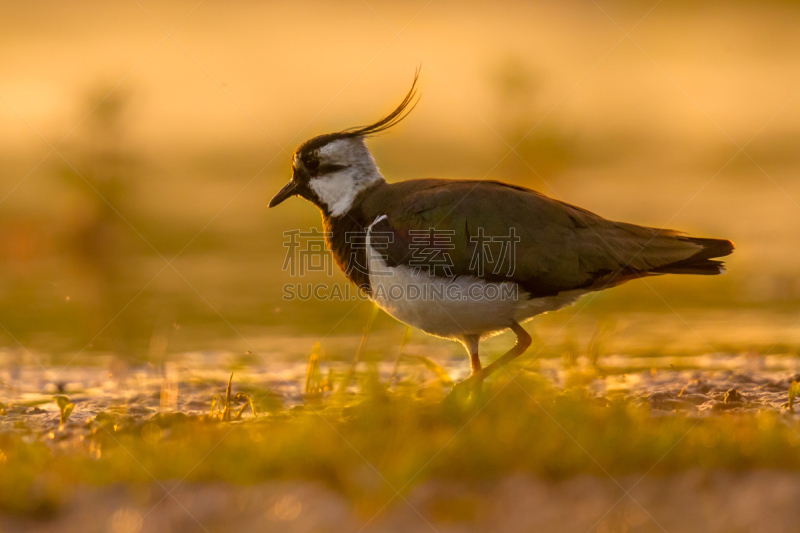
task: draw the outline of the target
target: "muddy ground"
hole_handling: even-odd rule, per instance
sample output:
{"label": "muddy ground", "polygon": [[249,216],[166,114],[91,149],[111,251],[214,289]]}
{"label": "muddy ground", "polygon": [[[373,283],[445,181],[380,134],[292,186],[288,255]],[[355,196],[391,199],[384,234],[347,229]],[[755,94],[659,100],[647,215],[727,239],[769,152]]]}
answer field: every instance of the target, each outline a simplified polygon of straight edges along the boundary
{"label": "muddy ground", "polygon": [[[694,468],[670,474],[644,472],[615,478],[610,475],[580,475],[558,480],[519,473],[479,483],[428,480],[379,507],[359,508],[330,486],[308,481],[269,481],[251,485],[165,481],[136,485],[74,486],[55,514],[41,517],[8,514],[0,517],[0,531],[154,533],[237,531],[393,531],[477,532],[481,531],[598,532],[797,532],[800,519],[800,472],[762,469],[737,471]],[[175,410],[189,414],[208,413],[212,396],[223,389],[227,373],[199,359],[188,357],[165,367],[143,366],[121,370],[114,366],[70,366],[64,369],[29,366],[7,367],[1,370],[8,415],[0,418],[0,432],[24,432],[27,439],[54,443],[65,438],[80,438],[93,416],[123,406],[132,418],[148,417],[160,411]],[[652,416],[721,416],[726,413],[773,410],[786,416],[787,389],[800,373],[800,365],[794,357],[761,358],[745,354],[658,359],[654,358],[607,357],[600,360],[597,370],[584,364],[569,366],[562,360],[542,360],[522,372],[538,372],[559,388],[571,381],[585,379],[587,388],[599,397],[621,395],[650,405]],[[287,408],[304,403],[305,366],[286,363],[269,369],[256,366],[238,371],[237,383],[273,392]],[[47,399],[61,392],[77,405],[66,427],[68,437],[51,438],[59,423],[58,407]],[[434,379],[434,375],[413,365],[401,367],[401,379]],[[457,378],[466,372],[463,361],[442,361],[448,373]],[[388,384],[394,365],[388,363],[377,365],[379,379]]]}

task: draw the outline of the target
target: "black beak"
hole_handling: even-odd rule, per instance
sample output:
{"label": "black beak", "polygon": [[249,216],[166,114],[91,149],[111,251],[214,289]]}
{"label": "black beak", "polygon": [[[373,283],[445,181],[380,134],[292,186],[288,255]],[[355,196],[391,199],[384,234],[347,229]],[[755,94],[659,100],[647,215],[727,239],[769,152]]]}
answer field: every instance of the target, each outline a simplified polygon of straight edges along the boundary
{"label": "black beak", "polygon": [[269,204],[269,208],[275,207],[287,199],[297,194],[296,183],[292,180],[287,183],[272,199]]}

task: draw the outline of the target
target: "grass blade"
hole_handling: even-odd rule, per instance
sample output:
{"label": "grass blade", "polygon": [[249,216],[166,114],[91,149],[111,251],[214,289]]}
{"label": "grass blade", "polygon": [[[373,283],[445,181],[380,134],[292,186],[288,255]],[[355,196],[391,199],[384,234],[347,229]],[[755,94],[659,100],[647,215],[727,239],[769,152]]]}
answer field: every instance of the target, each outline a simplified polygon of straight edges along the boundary
{"label": "grass blade", "polygon": [[412,332],[412,328],[410,326],[406,326],[400,345],[393,369],[390,379],[390,383],[394,383],[397,379],[397,375],[400,361],[403,357],[405,348],[411,337]]}
{"label": "grass blade", "polygon": [[359,361],[376,316],[379,310],[377,306],[373,305],[372,311],[370,314],[357,350],[349,369],[340,385],[338,393],[342,393],[345,392],[349,386],[354,376],[356,367]]}
{"label": "grass blade", "polygon": [[437,379],[442,382],[443,385],[447,386],[452,384],[452,379],[445,369],[432,360],[424,356],[408,354],[404,356],[405,358],[415,360],[421,363],[429,370],[436,375]]}

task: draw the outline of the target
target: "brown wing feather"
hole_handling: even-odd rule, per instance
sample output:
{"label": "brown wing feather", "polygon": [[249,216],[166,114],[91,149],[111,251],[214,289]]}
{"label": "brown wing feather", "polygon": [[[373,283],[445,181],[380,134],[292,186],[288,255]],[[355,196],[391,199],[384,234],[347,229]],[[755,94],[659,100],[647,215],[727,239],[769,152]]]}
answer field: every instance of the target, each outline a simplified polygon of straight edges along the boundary
{"label": "brown wing feather", "polygon": [[434,229],[451,231],[454,248],[449,251],[453,259],[453,275],[478,275],[471,261],[476,246],[472,241],[480,227],[488,235],[507,235],[512,227],[520,239],[516,249],[514,272],[483,272],[480,277],[492,281],[512,280],[518,283],[534,296],[544,296],[579,288],[598,289],[618,284],[637,277],[662,274],[720,274],[723,264],[712,259],[730,254],[734,245],[728,240],[692,238],[676,231],[652,228],[608,220],[588,211],[547,197],[534,191],[491,181],[416,180],[384,186],[372,194],[362,207],[367,218],[387,214],[388,220],[383,230],[396,232],[396,240],[389,259],[395,265],[409,265],[413,255],[410,245],[409,231]]}

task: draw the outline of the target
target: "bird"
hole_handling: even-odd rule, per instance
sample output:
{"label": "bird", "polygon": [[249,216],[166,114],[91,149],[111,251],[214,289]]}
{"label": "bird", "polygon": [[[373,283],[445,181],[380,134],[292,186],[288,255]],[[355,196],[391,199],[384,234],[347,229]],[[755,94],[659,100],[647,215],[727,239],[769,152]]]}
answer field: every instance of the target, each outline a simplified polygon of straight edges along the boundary
{"label": "bird", "polygon": [[[407,95],[392,112],[372,124],[317,136],[301,144],[292,155],[292,179],[270,200],[269,209],[296,195],[309,201],[321,211],[326,245],[340,269],[383,310],[401,322],[438,337],[461,342],[469,356],[470,374],[461,384],[477,385],[527,350],[533,340],[522,324],[538,315],[568,306],[583,296],[639,278],[670,274],[718,275],[726,270],[719,258],[732,254],[735,244],[725,239],[691,237],[681,232],[609,220],[584,209],[521,186],[490,180],[444,179],[417,179],[390,183],[385,180],[365,140],[391,129],[407,117],[418,103],[418,70]],[[479,341],[510,329],[517,336],[514,346],[490,364],[483,366],[479,354]]]}

